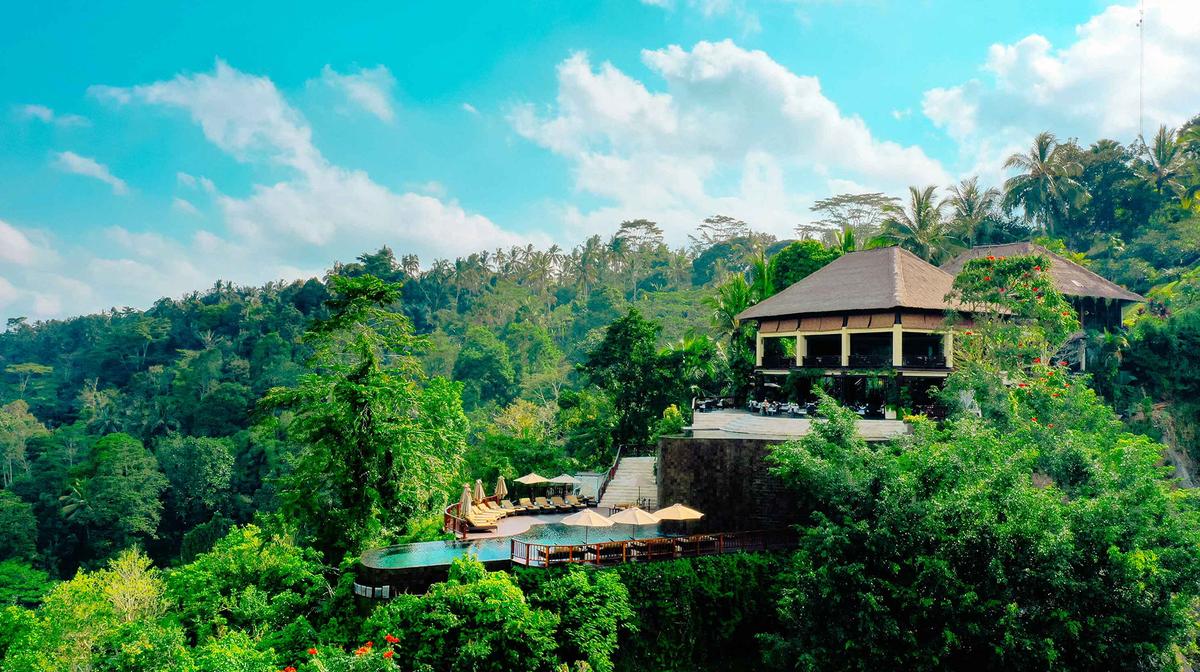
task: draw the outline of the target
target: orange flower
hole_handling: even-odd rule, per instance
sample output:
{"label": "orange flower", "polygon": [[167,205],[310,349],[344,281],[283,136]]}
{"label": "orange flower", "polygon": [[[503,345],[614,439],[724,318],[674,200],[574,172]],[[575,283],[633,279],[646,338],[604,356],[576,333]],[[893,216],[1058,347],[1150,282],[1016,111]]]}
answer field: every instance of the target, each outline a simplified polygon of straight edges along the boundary
{"label": "orange flower", "polygon": [[309,648],[307,652],[308,652],[308,654],[313,656],[318,655],[318,650],[315,648]]}
{"label": "orange flower", "polygon": [[394,656],[394,652],[389,650],[383,653],[383,657],[389,659],[393,657]]}
{"label": "orange flower", "polygon": [[1034,270],[1039,271],[1043,270],[1042,269],[1040,265],[1038,265],[1034,267]]}
{"label": "orange flower", "polygon": [[389,633],[385,637],[386,642],[394,644],[399,642],[398,638]]}
{"label": "orange flower", "polygon": [[1047,426],[1049,428],[1053,428],[1054,426],[1054,424],[1052,423],[1048,423]]}
{"label": "orange flower", "polygon": [[1038,418],[1037,417],[1033,417],[1032,420],[1032,422],[1036,423],[1038,422]]}
{"label": "orange flower", "polygon": [[991,276],[986,276],[982,279],[985,281],[991,281]]}
{"label": "orange flower", "polygon": [[991,255],[988,255],[986,260],[993,261],[995,260],[995,256]]}
{"label": "orange flower", "polygon": [[286,667],[280,672],[297,672],[295,667],[291,666]]}

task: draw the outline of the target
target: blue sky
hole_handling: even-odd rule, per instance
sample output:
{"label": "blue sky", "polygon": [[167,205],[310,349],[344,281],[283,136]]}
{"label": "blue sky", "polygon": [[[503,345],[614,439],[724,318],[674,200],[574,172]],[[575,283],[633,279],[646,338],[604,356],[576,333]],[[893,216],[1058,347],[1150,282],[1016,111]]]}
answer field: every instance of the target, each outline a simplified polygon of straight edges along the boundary
{"label": "blue sky", "polygon": [[[900,192],[909,184],[948,184],[972,173],[996,184],[1002,159],[1044,127],[1088,143],[1102,136],[1130,142],[1137,134],[1136,8],[1133,2],[981,2],[857,0],[630,0],[626,2],[442,3],[25,3],[8,7],[0,36],[0,224],[0,316],[54,317],[117,306],[140,306],[224,279],[244,283],[305,277],[382,244],[431,259],[500,245],[571,245],[635,216],[656,219],[676,244],[707,214],[731,214],[783,237],[808,218],[811,200],[849,190]],[[1178,124],[1200,110],[1200,4],[1187,0],[1147,0],[1146,125]]]}

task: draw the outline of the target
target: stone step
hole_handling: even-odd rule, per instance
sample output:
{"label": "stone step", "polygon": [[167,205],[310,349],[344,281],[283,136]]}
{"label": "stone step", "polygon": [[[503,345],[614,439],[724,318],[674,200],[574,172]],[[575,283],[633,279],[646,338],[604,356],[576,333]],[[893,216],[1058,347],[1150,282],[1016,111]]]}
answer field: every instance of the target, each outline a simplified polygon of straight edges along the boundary
{"label": "stone step", "polygon": [[656,507],[657,484],[655,477],[655,457],[627,457],[621,459],[613,478],[609,483],[600,504],[604,507],[612,507],[618,504],[635,503],[640,499],[647,500],[651,511]]}

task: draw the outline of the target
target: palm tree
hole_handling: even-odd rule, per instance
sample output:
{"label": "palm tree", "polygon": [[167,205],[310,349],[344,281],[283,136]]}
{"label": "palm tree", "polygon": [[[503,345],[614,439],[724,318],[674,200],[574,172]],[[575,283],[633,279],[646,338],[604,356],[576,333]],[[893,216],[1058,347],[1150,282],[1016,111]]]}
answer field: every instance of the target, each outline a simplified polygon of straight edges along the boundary
{"label": "palm tree", "polygon": [[992,218],[1001,200],[1001,192],[994,187],[983,189],[979,186],[978,177],[976,176],[961,181],[958,185],[954,185],[949,188],[950,194],[943,203],[953,211],[952,228],[955,234],[964,242],[971,246],[978,244],[981,227]]}
{"label": "palm tree", "polygon": [[704,302],[712,312],[713,323],[719,333],[731,337],[738,332],[739,324],[736,316],[754,304],[752,289],[750,285],[742,274],[733,274],[724,282],[717,286],[715,295],[707,297]]}
{"label": "palm tree", "polygon": [[1004,162],[1005,170],[1017,169],[1022,171],[1005,181],[1003,206],[1011,210],[1021,206],[1026,221],[1038,220],[1047,235],[1053,236],[1055,222],[1064,218],[1071,207],[1079,206],[1086,196],[1086,191],[1077,179],[1082,173],[1082,165],[1073,157],[1076,146],[1072,143],[1059,143],[1051,132],[1042,132],[1036,136],[1028,154],[1015,153]]}
{"label": "palm tree", "polygon": [[1179,142],[1175,130],[1162,125],[1158,130],[1150,147],[1142,143],[1141,152],[1144,163],[1138,166],[1139,172],[1145,179],[1153,184],[1157,193],[1162,194],[1166,188],[1177,193],[1184,191],[1179,179],[1183,174],[1186,164],[1186,159],[1183,144]]}
{"label": "palm tree", "polygon": [[910,201],[906,209],[896,205],[887,206],[888,217],[883,224],[882,237],[933,263],[939,262],[958,245],[958,241],[951,235],[948,224],[943,216],[944,204],[937,201],[935,185],[922,188],[910,187]]}

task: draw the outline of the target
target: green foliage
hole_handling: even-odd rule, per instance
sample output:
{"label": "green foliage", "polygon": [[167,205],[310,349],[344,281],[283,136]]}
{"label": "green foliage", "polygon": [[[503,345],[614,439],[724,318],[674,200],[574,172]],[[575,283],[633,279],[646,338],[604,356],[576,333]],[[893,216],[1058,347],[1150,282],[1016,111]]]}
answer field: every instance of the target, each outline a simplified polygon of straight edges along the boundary
{"label": "green foliage", "polygon": [[960,332],[957,342],[956,362],[961,357],[964,363],[997,367],[1002,370],[1014,370],[1034,364],[1047,362],[1064,343],[1068,335],[1079,329],[1079,322],[1074,310],[1053,284],[1048,272],[1049,260],[1042,255],[999,257],[989,255],[968,261],[955,280],[950,297],[962,304],[964,311],[971,313],[975,325]]}
{"label": "green foliage", "polygon": [[193,562],[168,572],[166,579],[167,595],[180,605],[176,615],[191,637],[201,644],[223,637],[233,631],[241,631],[260,641],[263,648],[272,647],[282,655],[299,653],[314,639],[320,623],[316,617],[321,603],[330,591],[320,559],[313,550],[297,545],[286,532],[269,530],[248,525],[234,529],[208,552],[200,554]]}
{"label": "green foliage", "polygon": [[783,580],[779,608],[783,632],[768,636],[770,663],[802,669],[843,670],[872,668],[881,661],[906,669],[952,669],[969,665],[992,669],[1171,669],[1174,645],[1185,645],[1191,633],[1192,605],[1200,589],[1195,577],[1200,559],[1196,497],[1165,480],[1158,462],[1162,447],[1128,432],[1089,388],[1071,384],[1061,370],[1037,366],[1023,382],[1006,388],[993,378],[1012,413],[1007,424],[990,424],[965,416],[941,428],[919,422],[914,435],[886,448],[870,448],[845,433],[852,414],[829,407],[827,435],[782,445],[775,451],[776,471],[801,498],[801,546]]}
{"label": "green foliage", "polygon": [[658,438],[665,436],[675,435],[681,433],[687,422],[683,414],[675,404],[671,404],[663,412],[662,418],[658,422],[652,438],[653,442],[657,442]]}
{"label": "green foliage", "polygon": [[87,529],[92,537],[92,546],[105,556],[112,551],[147,542],[155,537],[162,514],[161,494],[167,487],[167,481],[161,472],[156,458],[136,439],[125,433],[108,434],[95,443],[91,477],[79,488],[60,498],[63,518]]}
{"label": "green foliage", "polygon": [[463,381],[463,398],[465,408],[472,409],[490,402],[503,406],[511,401],[516,391],[517,374],[510,359],[509,348],[491,330],[480,327],[472,327],[467,333],[454,365],[453,375],[456,380]]}
{"label": "green foliage", "polygon": [[35,606],[40,603],[43,596],[53,587],[54,583],[49,580],[46,572],[32,567],[26,562],[18,559],[0,560],[0,607],[13,605],[24,606]]}
{"label": "green foliage", "polygon": [[531,607],[521,590],[507,573],[500,572],[488,573],[476,559],[465,558],[454,561],[447,582],[436,584],[424,595],[403,594],[376,609],[364,625],[365,633],[387,632],[397,637],[396,656],[415,669],[433,672],[504,672],[517,669],[535,671],[552,669],[556,665],[554,632],[560,621],[554,614]]}
{"label": "green foliage", "polygon": [[285,478],[281,495],[286,509],[317,542],[318,546],[332,558],[401,531],[409,517],[443,506],[460,465],[467,429],[460,398],[461,385],[437,377],[426,382],[416,356],[424,341],[413,334],[408,319],[385,308],[398,297],[398,287],[385,285],[371,275],[354,278],[331,278],[334,295],[329,318],[316,322],[306,337],[314,349],[310,372],[302,376],[297,387],[272,389],[264,399],[265,407],[295,412],[288,433],[303,445],[291,474]]}
{"label": "green foliage", "polygon": [[[149,559],[135,551],[126,551],[112,560],[105,569],[79,573],[75,578],[57,585],[46,596],[41,606],[29,616],[18,617],[19,632],[9,640],[4,660],[5,670],[13,672],[47,672],[54,670],[166,671],[191,669],[190,651],[184,646],[183,632],[166,617],[169,607],[160,573],[151,567]],[[8,611],[8,619],[21,612]]]}
{"label": "green foliage", "polygon": [[783,290],[819,269],[840,256],[839,250],[827,248],[818,241],[809,239],[792,242],[770,258],[769,265],[769,274],[776,292]]}
{"label": "green foliage", "polygon": [[228,511],[234,456],[232,441],[224,439],[188,437],[172,434],[159,441],[156,446],[156,455],[170,485],[167,495],[168,508],[177,516],[183,529],[188,529],[218,513]]}
{"label": "green foliage", "polygon": [[0,560],[15,559],[31,559],[36,555],[37,523],[33,511],[33,507],[9,491],[0,491]]}
{"label": "green foliage", "polygon": [[657,342],[661,329],[659,325],[642,317],[637,310],[631,309],[628,314],[610,325],[602,342],[589,353],[582,369],[591,382],[603,390],[613,399],[616,422],[613,439],[618,444],[643,445],[649,441],[655,423],[668,405],[685,401],[698,388],[713,384],[710,373],[715,352],[711,344],[698,343],[660,353],[657,349]]}
{"label": "green foliage", "polygon": [[629,592],[636,630],[622,631],[617,658],[617,670],[690,671],[700,669],[757,669],[757,634],[774,628],[774,584],[781,558],[773,554],[754,553],[707,557],[694,559],[620,565],[614,570]]}
{"label": "green foliage", "polygon": [[596,672],[612,672],[614,668],[613,658],[617,650],[619,635],[634,633],[634,612],[629,597],[629,592],[616,574],[607,572],[592,572],[572,567],[565,573],[539,584],[536,591],[529,596],[530,605],[559,615],[559,620],[554,639],[558,644],[558,656],[560,660],[583,660]]}

